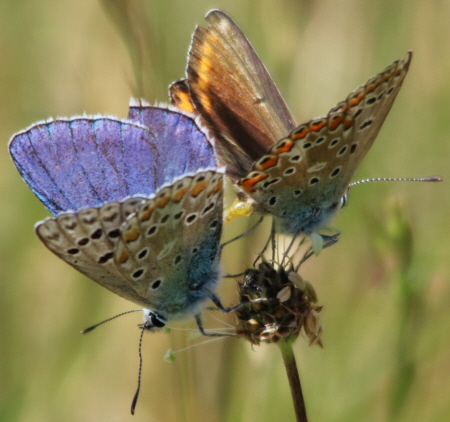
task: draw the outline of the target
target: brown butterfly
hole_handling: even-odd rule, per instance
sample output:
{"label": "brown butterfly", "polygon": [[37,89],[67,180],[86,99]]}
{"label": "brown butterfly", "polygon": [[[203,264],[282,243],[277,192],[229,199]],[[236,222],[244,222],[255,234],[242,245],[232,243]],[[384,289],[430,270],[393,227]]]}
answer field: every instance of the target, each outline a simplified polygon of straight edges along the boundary
{"label": "brown butterfly", "polygon": [[[314,119],[297,127],[295,122],[277,88],[249,42],[234,22],[223,12],[213,10],[207,14],[208,28],[196,27],[189,53],[186,79],[173,83],[170,89],[172,103],[182,109],[196,114],[199,121],[207,128],[219,162],[226,167],[226,173],[236,186],[240,200],[250,205],[256,213],[273,214],[278,231],[294,234],[304,233],[308,234],[324,226],[344,205],[351,177],[372,145],[399,91],[410,64],[412,53],[408,52],[404,59],[395,61],[383,71],[352,92],[347,98],[331,109],[325,117]],[[438,178],[422,179],[430,182]]]}

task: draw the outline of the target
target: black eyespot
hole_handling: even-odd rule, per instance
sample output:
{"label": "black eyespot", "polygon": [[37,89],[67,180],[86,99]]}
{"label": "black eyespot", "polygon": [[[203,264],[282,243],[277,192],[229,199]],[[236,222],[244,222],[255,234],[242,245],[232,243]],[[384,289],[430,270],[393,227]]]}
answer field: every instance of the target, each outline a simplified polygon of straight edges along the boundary
{"label": "black eyespot", "polygon": [[148,249],[146,248],[142,250],[138,255],[138,259],[142,259],[147,255],[148,251]]}
{"label": "black eyespot", "polygon": [[384,90],[380,95],[379,93],[378,100],[379,100],[384,96],[385,92]]}
{"label": "black eyespot", "polygon": [[72,248],[68,250],[67,249],[67,253],[73,255],[77,254],[79,251],[80,250],[76,248]]}
{"label": "black eyespot", "polygon": [[330,144],[330,147],[335,146],[339,141],[339,139],[338,138],[334,139]]}
{"label": "black eyespot", "polygon": [[170,216],[169,214],[167,214],[159,221],[163,224],[164,223],[166,223]]}
{"label": "black eyespot", "polygon": [[372,124],[372,120],[368,120],[366,121],[361,125],[359,129],[361,130],[371,125]]}
{"label": "black eyespot", "polygon": [[275,197],[271,197],[269,200],[269,205],[273,206],[274,205],[275,205],[277,198]]}
{"label": "black eyespot", "polygon": [[299,196],[302,192],[301,190],[294,190],[294,194],[295,196]]}
{"label": "black eyespot", "polygon": [[214,220],[211,224],[210,227],[213,228],[217,227],[218,225],[218,220]]}
{"label": "black eyespot", "polygon": [[376,101],[376,97],[371,97],[373,98],[370,98],[365,102],[370,105],[371,104],[372,104]]}
{"label": "black eyespot", "polygon": [[343,155],[346,151],[347,150],[347,146],[345,146],[339,151],[338,156],[339,156]]}
{"label": "black eyespot", "polygon": [[176,220],[180,219],[183,214],[183,211],[182,211],[178,212],[178,213],[174,215],[174,219],[178,219]]}
{"label": "black eyespot", "polygon": [[330,208],[330,210],[336,209],[335,208],[339,205],[337,204],[339,203],[335,202],[331,204],[329,208]]}
{"label": "black eyespot", "polygon": [[297,156],[293,156],[290,160],[291,161],[298,161],[300,159],[300,155],[295,155]]}
{"label": "black eyespot", "polygon": [[198,248],[193,248],[192,253],[195,254],[198,252]]}
{"label": "black eyespot", "polygon": [[288,175],[293,173],[295,170],[294,168],[291,168],[287,169],[284,173],[284,175]]}
{"label": "black eyespot", "polygon": [[144,272],[144,270],[142,269],[140,269],[136,271],[132,274],[132,277],[136,279],[140,277]]}
{"label": "black eyespot", "polygon": [[391,87],[387,92],[388,95],[391,94],[394,89],[394,87]]}
{"label": "black eyespot", "polygon": [[362,109],[358,109],[356,113],[354,115],[354,119],[355,119],[361,114],[363,110]]}
{"label": "black eyespot", "polygon": [[157,226],[155,225],[153,226],[152,226],[148,229],[147,234],[147,236],[151,236],[152,235],[156,232],[157,228]]}
{"label": "black eyespot", "polygon": [[303,147],[305,149],[307,149],[311,147],[313,145],[309,142],[308,142],[304,144]]}
{"label": "black eyespot", "polygon": [[258,164],[261,165],[265,164],[267,162],[273,158],[272,156],[268,156],[266,157],[261,160],[260,160]]}
{"label": "black eyespot", "polygon": [[174,263],[176,265],[182,260],[182,256],[180,255],[179,255],[175,258]]}
{"label": "black eyespot", "polygon": [[216,203],[212,203],[210,204],[206,207],[204,209],[202,212],[202,215],[204,215],[213,208],[214,208],[215,204]]}
{"label": "black eyespot", "polygon": [[272,184],[273,184],[279,181],[281,179],[277,178],[275,178],[270,181],[266,182],[263,184],[263,188],[266,188]]}
{"label": "black eyespot", "polygon": [[186,217],[186,222],[188,223],[192,223],[197,218],[197,214],[192,214]]}
{"label": "black eyespot", "polygon": [[108,252],[110,253],[107,253],[101,257],[99,258],[98,262],[99,264],[103,264],[105,263],[112,258],[113,258],[114,254],[113,252]]}
{"label": "black eyespot", "polygon": [[315,141],[316,145],[317,145],[323,142],[325,139],[324,137],[320,137]]}
{"label": "black eyespot", "polygon": [[353,154],[357,147],[357,144],[353,144],[351,147],[350,152],[350,154]]}
{"label": "black eyespot", "polygon": [[76,243],[80,246],[84,246],[89,243],[89,238],[83,238],[81,239]]}
{"label": "black eyespot", "polygon": [[205,180],[205,176],[202,175],[200,176],[196,179],[196,182],[200,182]]}
{"label": "black eyespot", "polygon": [[151,288],[155,290],[156,289],[161,285],[162,280],[161,279],[157,279],[159,280],[154,281],[151,286]]}
{"label": "black eyespot", "polygon": [[183,187],[183,183],[182,182],[178,184],[175,189],[178,190],[182,188]]}
{"label": "black eyespot", "polygon": [[67,224],[64,226],[66,230],[72,230],[76,228],[77,226],[77,224],[74,220],[74,222]]}
{"label": "black eyespot", "polygon": [[339,173],[341,169],[342,168],[338,167],[331,173],[331,177],[333,177],[337,176],[338,172]]}
{"label": "black eyespot", "polygon": [[91,238],[94,239],[99,239],[102,235],[103,234],[102,229],[98,228],[95,232],[91,234]]}
{"label": "black eyespot", "polygon": [[310,181],[310,185],[312,185],[318,183],[320,179],[316,177],[313,177]]}
{"label": "black eyespot", "polygon": [[108,234],[109,237],[111,238],[115,238],[119,237],[121,233],[120,229],[113,229],[115,230],[111,230]]}

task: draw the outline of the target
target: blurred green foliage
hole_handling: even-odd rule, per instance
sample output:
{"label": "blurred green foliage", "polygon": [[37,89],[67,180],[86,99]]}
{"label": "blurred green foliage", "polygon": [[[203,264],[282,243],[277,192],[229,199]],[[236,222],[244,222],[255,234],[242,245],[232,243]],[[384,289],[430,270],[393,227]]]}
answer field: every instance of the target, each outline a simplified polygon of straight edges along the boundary
{"label": "blurred green foliage", "polygon": [[[357,178],[370,177],[439,175],[449,180],[450,132],[450,2],[411,0],[342,0],[207,1],[156,0],[134,1],[52,0],[0,1],[0,136],[4,145],[0,150],[0,319],[0,421],[126,421],[137,380],[139,319],[134,313],[82,337],[78,330],[133,306],[86,279],[48,252],[33,234],[33,224],[48,214],[21,180],[8,155],[6,144],[11,135],[36,121],[57,116],[99,113],[126,117],[129,97],[137,94],[152,102],[166,102],[169,83],[183,76],[191,33],[209,9],[218,7],[228,13],[247,35],[280,89],[298,122],[323,114],[356,87],[410,49],[414,51],[411,69],[378,139],[357,174]],[[342,231],[339,243],[306,263],[301,274],[313,282],[323,307],[324,349],[310,348],[301,337],[295,345],[310,421],[441,421],[450,419],[450,259],[449,189],[446,182],[438,184],[370,184],[352,188],[348,206],[333,224]],[[179,350],[188,344],[185,332],[173,330],[170,334],[148,334],[144,340],[143,386],[134,421],[273,421],[294,419],[289,389],[277,347],[263,346],[253,349],[242,341],[226,339],[197,347],[179,354],[174,364],[162,362],[167,349]],[[253,238],[226,249],[223,260],[224,272],[241,272],[254,258],[254,245],[265,240],[268,223]],[[224,303],[232,303],[237,299],[235,282],[227,278],[220,287]],[[245,228],[249,219],[242,218],[227,224],[223,238],[229,238]],[[209,317],[211,328],[222,325]],[[189,322],[179,327],[195,327]]]}

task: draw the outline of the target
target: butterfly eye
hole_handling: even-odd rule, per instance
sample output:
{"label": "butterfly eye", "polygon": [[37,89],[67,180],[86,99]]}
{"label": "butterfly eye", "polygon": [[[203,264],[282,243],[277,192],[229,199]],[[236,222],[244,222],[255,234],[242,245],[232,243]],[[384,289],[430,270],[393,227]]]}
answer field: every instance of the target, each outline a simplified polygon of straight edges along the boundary
{"label": "butterfly eye", "polygon": [[150,320],[151,324],[155,327],[160,328],[164,327],[166,325],[162,318],[157,315],[152,313],[150,316]]}
{"label": "butterfly eye", "polygon": [[346,207],[346,205],[348,201],[348,195],[346,192],[346,195],[345,193],[341,199],[341,207],[342,209],[345,205]]}

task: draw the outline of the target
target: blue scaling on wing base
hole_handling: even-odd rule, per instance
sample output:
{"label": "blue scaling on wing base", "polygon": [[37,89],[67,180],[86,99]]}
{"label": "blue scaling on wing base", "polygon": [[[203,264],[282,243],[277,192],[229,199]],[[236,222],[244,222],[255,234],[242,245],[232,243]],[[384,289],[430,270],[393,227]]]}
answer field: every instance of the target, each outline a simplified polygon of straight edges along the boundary
{"label": "blue scaling on wing base", "polygon": [[193,172],[201,168],[208,168],[217,166],[212,146],[208,141],[206,137],[200,130],[194,120],[188,116],[172,110],[158,107],[153,107],[142,101],[132,101],[130,105],[129,114],[128,118],[133,121],[138,122],[150,128],[150,130],[155,136],[157,143],[156,147],[159,154],[159,162],[156,170],[158,177],[164,177],[166,183],[170,183],[171,180],[184,174]]}

